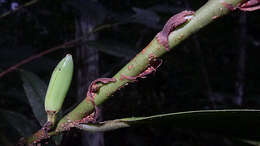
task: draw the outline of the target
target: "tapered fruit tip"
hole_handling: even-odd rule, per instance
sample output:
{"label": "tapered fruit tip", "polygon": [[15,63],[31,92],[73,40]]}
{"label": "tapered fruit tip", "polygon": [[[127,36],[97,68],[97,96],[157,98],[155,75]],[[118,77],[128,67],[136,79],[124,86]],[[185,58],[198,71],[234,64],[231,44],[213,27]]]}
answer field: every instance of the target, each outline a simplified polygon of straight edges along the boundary
{"label": "tapered fruit tip", "polygon": [[64,63],[66,64],[67,63],[72,63],[73,62],[72,55],[70,54],[68,54],[66,55],[64,61],[65,59]]}
{"label": "tapered fruit tip", "polygon": [[66,56],[66,60],[67,59],[71,60],[72,59],[72,55],[71,54],[67,54]]}

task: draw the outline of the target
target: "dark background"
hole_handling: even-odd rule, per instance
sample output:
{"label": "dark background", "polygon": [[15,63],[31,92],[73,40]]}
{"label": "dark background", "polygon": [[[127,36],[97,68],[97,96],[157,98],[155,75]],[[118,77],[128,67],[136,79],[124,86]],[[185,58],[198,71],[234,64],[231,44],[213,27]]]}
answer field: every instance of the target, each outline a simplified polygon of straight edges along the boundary
{"label": "dark background", "polygon": [[[164,24],[172,15],[187,9],[196,10],[208,1],[206,0],[166,0],[162,1],[156,0],[143,1],[137,0],[76,0],[72,1],[66,0],[41,0],[32,5],[21,9],[16,12],[4,17],[0,17],[0,72],[26,58],[73,40],[81,40],[50,53],[28,63],[0,78],[0,110],[20,114],[35,124],[35,130],[41,128],[34,116],[25,94],[19,70],[23,69],[34,73],[38,76],[47,84],[53,69],[58,62],[69,52],[73,55],[75,66],[73,82],[64,106],[64,111],[83,99],[87,91],[87,87],[91,81],[99,77],[111,77],[117,72],[133,57],[145,47],[162,28]],[[116,93],[101,107],[102,115],[100,119],[107,120],[135,116],[147,116],[157,114],[192,110],[209,109],[249,108],[260,109],[260,82],[259,78],[260,68],[259,62],[260,44],[260,11],[248,12],[242,12],[237,10],[217,20],[190,37],[168,53],[162,57],[163,64],[156,73],[129,85]],[[187,129],[174,129],[169,125],[163,125],[156,127],[148,126],[130,128],[99,134],[82,134],[77,130],[65,133],[61,145],[86,145],[105,146],[122,145],[127,146],[150,145],[188,146],[217,146],[221,145],[225,146],[236,145],[232,139],[209,132]],[[0,127],[0,144],[8,145],[18,140],[21,135],[15,128],[8,126],[8,119],[3,118]],[[0,15],[5,13],[11,9],[11,5],[16,2],[20,5],[30,1],[20,1],[6,0],[0,2]],[[108,26],[96,32],[90,33],[94,28]]]}

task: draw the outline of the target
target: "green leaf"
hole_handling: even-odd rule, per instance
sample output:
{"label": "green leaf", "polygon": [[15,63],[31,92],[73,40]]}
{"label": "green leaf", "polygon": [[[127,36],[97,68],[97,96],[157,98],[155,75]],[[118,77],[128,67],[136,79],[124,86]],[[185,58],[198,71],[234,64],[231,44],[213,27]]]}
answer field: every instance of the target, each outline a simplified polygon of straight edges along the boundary
{"label": "green leaf", "polygon": [[6,130],[8,134],[11,134],[10,130],[11,132],[12,130],[10,129],[13,129],[18,132],[20,136],[24,136],[25,137],[29,136],[34,132],[36,131],[38,127],[37,124],[32,121],[28,119],[23,115],[19,113],[14,112],[5,110],[0,110],[1,119],[1,129],[5,129],[5,132]]}
{"label": "green leaf", "polygon": [[47,86],[38,76],[31,72],[25,71],[21,71],[21,77],[23,81],[23,85],[26,95],[28,99],[33,112],[35,116],[41,125],[43,126],[46,121],[46,113],[44,107],[44,99],[47,88]]}
{"label": "green leaf", "polygon": [[260,141],[246,140],[242,140],[242,142],[244,142],[248,144],[256,146],[260,146]]}
{"label": "green leaf", "polygon": [[197,130],[205,130],[219,133],[230,136],[236,136],[246,138],[260,138],[260,110],[242,109],[228,109],[226,110],[203,110],[182,112],[163,114],[146,117],[136,117],[126,118],[108,121],[98,123],[94,124],[81,124],[77,126],[77,128],[92,132],[103,132],[117,129],[121,128],[130,127],[136,125],[146,124],[147,125],[158,125],[161,127],[168,126],[166,127],[183,128],[189,128]]}

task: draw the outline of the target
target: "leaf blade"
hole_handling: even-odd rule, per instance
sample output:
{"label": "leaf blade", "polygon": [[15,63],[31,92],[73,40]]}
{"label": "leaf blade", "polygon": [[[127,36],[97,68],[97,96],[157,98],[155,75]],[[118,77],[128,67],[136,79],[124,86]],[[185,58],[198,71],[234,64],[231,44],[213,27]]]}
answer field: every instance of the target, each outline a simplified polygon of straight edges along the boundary
{"label": "leaf blade", "polygon": [[23,87],[25,91],[26,95],[31,107],[34,114],[36,118],[39,122],[41,126],[43,126],[46,120],[46,114],[44,108],[44,99],[47,88],[47,85],[36,75],[34,73],[22,70],[20,73],[22,81],[23,81]]}
{"label": "leaf blade", "polygon": [[[97,132],[103,132],[117,129],[122,128],[145,124],[159,124],[160,127],[166,123],[172,127],[177,128],[190,128],[198,130],[204,130],[211,131],[219,133],[224,133],[222,134],[246,138],[255,138],[259,137],[260,132],[260,125],[257,123],[260,123],[260,110],[242,109],[227,109],[225,110],[206,110],[192,111],[182,112],[163,114],[146,117],[136,117],[126,118],[108,121],[102,122],[95,124],[81,124],[77,127],[86,131]],[[121,127],[118,127],[118,124],[125,125]]]}

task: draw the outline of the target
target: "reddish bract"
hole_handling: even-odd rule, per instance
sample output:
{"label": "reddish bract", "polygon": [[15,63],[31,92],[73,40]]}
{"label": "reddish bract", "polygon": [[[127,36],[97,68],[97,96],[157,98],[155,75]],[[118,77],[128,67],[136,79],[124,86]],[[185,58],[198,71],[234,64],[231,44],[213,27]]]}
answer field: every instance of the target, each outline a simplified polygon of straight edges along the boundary
{"label": "reddish bract", "polygon": [[[98,112],[97,108],[98,109],[95,103],[94,97],[93,94],[95,94],[100,89],[102,85],[98,85],[97,83],[107,84],[108,83],[112,82],[116,82],[116,79],[114,78],[99,78],[95,80],[91,82],[91,83],[88,88],[86,100],[89,100],[90,97],[90,100],[95,107],[95,113],[93,117],[96,118],[98,113],[97,110]],[[88,119],[87,117],[86,119]]]}
{"label": "reddish bract", "polygon": [[133,76],[128,76],[121,74],[120,80],[126,79],[128,80],[137,81],[138,78],[146,78],[146,76],[156,71],[158,67],[162,64],[162,60],[160,59],[158,59],[152,55],[149,55],[149,64],[148,66],[143,72],[136,76],[132,77]]}
{"label": "reddish bract", "polygon": [[246,1],[242,3],[241,3],[237,6],[235,7],[232,5],[228,3],[224,2],[222,2],[223,5],[230,10],[233,11],[237,9],[241,10],[242,11],[252,11],[259,10],[260,8],[260,0],[250,0]]}
{"label": "reddish bract", "polygon": [[168,37],[171,32],[173,31],[179,26],[183,24],[189,20],[189,19],[191,19],[186,17],[194,14],[194,11],[190,11],[184,10],[186,11],[183,11],[171,17],[164,26],[162,30],[162,31],[159,32],[156,36],[157,39],[159,43],[163,45],[166,49],[168,52],[169,50]]}

